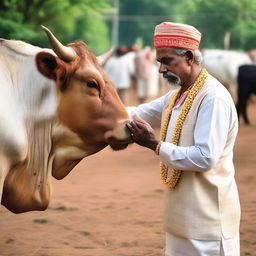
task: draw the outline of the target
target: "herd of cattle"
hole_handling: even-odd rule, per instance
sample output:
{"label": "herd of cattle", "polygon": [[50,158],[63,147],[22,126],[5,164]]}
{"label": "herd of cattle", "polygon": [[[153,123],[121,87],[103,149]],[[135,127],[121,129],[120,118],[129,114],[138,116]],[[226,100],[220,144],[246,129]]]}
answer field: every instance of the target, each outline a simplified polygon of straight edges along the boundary
{"label": "herd of cattle", "polygon": [[[48,29],[43,26],[53,49],[44,49],[19,41],[0,39],[0,141],[0,197],[2,205],[14,213],[20,213],[35,210],[43,210],[47,208],[51,197],[51,176],[61,180],[84,158],[101,150],[109,144],[116,151],[125,148],[131,141],[130,135],[125,125],[129,120],[129,116],[116,91],[115,86],[102,67],[110,52],[98,57],[91,53],[83,42],[79,41],[72,43],[67,46],[62,45]],[[214,50],[204,50],[204,66],[230,90],[237,102],[237,111],[243,115],[246,124],[250,123],[246,114],[246,105],[251,94],[256,92],[256,68],[246,54],[228,51]],[[118,144],[114,143],[118,140]]]}

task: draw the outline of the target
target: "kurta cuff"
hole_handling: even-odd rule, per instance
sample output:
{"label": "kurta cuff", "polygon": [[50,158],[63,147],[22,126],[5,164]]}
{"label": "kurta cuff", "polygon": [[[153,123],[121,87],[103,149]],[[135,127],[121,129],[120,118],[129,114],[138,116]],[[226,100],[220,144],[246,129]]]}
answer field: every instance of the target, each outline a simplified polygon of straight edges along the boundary
{"label": "kurta cuff", "polygon": [[163,142],[161,145],[159,152],[160,158],[161,160],[167,164],[170,163],[170,159],[172,161],[185,159],[185,154],[179,150],[178,152],[177,147],[178,146],[171,143],[167,142]]}

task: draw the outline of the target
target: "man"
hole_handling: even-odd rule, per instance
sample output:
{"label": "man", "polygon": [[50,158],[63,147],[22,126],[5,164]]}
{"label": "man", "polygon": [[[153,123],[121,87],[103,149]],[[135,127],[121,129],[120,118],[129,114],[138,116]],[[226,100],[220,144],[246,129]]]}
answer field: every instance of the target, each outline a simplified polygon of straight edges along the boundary
{"label": "man", "polygon": [[134,61],[128,56],[127,52],[127,48],[123,46],[116,49],[116,52],[114,56],[110,57],[108,61],[106,62],[105,69],[106,73],[110,76],[115,83],[118,94],[124,104],[127,104],[129,96],[129,89],[131,85],[131,77],[134,73]]}
{"label": "man", "polygon": [[[152,52],[150,47],[146,45],[146,47],[140,50],[136,53],[135,62],[135,72],[137,80],[137,89],[136,87],[137,95],[140,104],[145,103],[150,94],[150,87],[152,83],[151,84],[152,77],[155,80],[153,74],[154,71],[155,59]],[[155,87],[157,85],[156,81],[155,81],[154,85]]]}
{"label": "man", "polygon": [[[154,43],[156,50],[157,60],[160,64],[159,72],[170,82],[180,84],[180,89],[172,91],[154,101],[134,107],[127,108],[134,119],[128,126],[134,142],[155,151],[161,160],[160,171],[160,177],[166,188],[166,204],[165,217],[166,243],[165,256],[200,256],[226,255],[235,256],[240,255],[239,240],[240,206],[236,183],[234,178],[233,149],[238,130],[238,124],[236,110],[230,95],[223,85],[201,68],[201,56],[198,50],[201,37],[200,32],[191,25],[164,22],[156,26],[154,36]],[[161,124],[160,141],[156,138],[152,126]]]}

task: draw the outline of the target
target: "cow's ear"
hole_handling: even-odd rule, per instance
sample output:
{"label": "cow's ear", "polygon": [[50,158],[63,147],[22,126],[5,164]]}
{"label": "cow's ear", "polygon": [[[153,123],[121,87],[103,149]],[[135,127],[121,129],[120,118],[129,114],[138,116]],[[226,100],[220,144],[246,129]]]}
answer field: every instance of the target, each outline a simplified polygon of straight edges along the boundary
{"label": "cow's ear", "polygon": [[36,56],[36,61],[37,67],[40,73],[41,73],[48,78],[54,80],[60,85],[64,82],[65,79],[66,69],[65,65],[62,60],[61,60],[57,57],[49,53],[45,52],[39,52]]}

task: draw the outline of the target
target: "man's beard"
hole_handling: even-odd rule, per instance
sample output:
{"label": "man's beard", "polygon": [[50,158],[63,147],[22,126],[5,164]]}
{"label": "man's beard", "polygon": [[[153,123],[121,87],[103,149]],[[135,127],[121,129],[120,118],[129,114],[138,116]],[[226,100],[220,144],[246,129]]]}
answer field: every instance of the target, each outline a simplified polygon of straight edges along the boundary
{"label": "man's beard", "polygon": [[178,86],[181,84],[181,79],[179,78],[180,77],[170,71],[167,71],[163,73],[163,77],[168,80],[169,83],[173,85]]}

